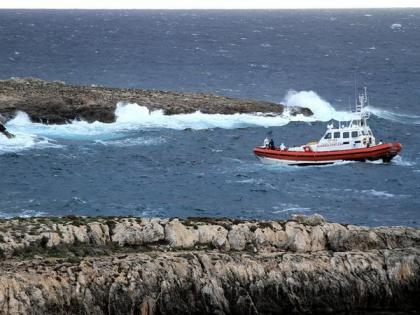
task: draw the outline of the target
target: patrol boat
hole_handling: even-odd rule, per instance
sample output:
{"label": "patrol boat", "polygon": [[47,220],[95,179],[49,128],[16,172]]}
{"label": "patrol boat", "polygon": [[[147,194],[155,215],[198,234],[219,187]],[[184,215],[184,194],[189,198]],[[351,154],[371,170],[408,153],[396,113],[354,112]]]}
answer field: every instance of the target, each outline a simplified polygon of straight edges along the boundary
{"label": "patrol boat", "polygon": [[336,126],[333,122],[327,126],[327,130],[323,137],[318,141],[313,141],[301,146],[289,148],[283,145],[280,147],[272,147],[265,145],[254,148],[254,153],[262,162],[271,164],[276,163],[281,163],[291,165],[314,165],[331,164],[340,161],[370,161],[381,160],[386,163],[390,162],[401,150],[402,146],[399,142],[387,143],[377,142],[367,122],[370,116],[370,112],[365,108],[368,103],[367,89],[365,88],[364,93],[360,94],[356,103],[356,109],[351,120],[339,122]]}

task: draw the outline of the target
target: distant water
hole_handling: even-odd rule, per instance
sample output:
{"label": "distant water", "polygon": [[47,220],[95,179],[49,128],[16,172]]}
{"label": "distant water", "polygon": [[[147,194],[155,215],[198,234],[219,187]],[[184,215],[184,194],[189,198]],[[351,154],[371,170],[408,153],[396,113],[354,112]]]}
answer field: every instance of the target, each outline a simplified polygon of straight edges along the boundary
{"label": "distant water", "polygon": [[[30,123],[23,112],[7,125],[18,137],[11,141],[0,137],[1,195],[0,216],[63,215],[67,214],[163,216],[225,216],[249,218],[282,219],[293,213],[320,213],[330,220],[369,225],[419,225],[420,219],[420,66],[420,10],[262,11],[22,11],[0,10],[0,79],[16,76],[31,76],[71,83],[186,91],[203,91],[244,98],[260,99],[310,107],[315,113],[314,118],[258,117],[250,115],[205,115],[200,113],[168,117],[159,112],[150,113],[136,104],[117,107],[117,122],[112,124],[76,122],[68,125],[48,126]],[[277,142],[282,141],[289,145],[304,143],[322,136],[327,120],[347,118],[355,77],[359,86],[367,85],[370,91],[372,116],[370,123],[378,139],[403,142],[403,154],[388,165],[380,163],[348,163],[319,167],[263,166],[252,154],[252,147],[260,144],[267,133],[272,132]]]}

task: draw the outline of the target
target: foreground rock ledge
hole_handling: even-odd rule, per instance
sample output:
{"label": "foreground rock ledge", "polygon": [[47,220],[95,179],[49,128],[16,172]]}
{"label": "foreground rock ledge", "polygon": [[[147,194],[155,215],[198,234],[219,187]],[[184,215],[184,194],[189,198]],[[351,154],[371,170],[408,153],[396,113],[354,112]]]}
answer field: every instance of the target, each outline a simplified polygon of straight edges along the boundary
{"label": "foreground rock ledge", "polygon": [[390,227],[369,228],[325,222],[320,215],[310,217],[296,216],[287,221],[243,221],[227,219],[193,218],[183,220],[110,217],[80,217],[13,219],[0,221],[0,314],[181,314],[196,313],[223,314],[336,313],[415,312],[420,309],[420,228]]}
{"label": "foreground rock ledge", "polygon": [[[197,111],[212,114],[259,113],[282,114],[286,107],[283,105],[262,101],[244,100],[202,93],[182,93],[152,90],[111,88],[92,86],[81,86],[69,85],[62,82],[51,82],[33,78],[15,78],[8,80],[0,80],[0,114],[7,119],[12,118],[17,110],[26,112],[33,122],[61,124],[77,119],[81,119],[91,122],[96,121],[111,122],[115,120],[115,110],[117,102],[135,103],[153,110],[161,109],[167,114],[191,113]],[[310,109],[298,107],[287,107],[291,115],[301,114],[308,116],[313,114]]]}

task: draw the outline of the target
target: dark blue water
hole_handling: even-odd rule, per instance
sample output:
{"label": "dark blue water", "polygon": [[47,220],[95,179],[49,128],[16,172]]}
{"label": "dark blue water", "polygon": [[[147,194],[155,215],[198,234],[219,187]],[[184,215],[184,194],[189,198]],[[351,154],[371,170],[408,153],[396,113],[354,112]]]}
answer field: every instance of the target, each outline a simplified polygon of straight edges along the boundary
{"label": "dark blue water", "polygon": [[[1,195],[0,216],[85,214],[94,215],[197,216],[226,216],[256,218],[284,218],[293,213],[319,213],[331,220],[370,225],[418,225],[420,221],[420,138],[418,134],[420,123],[420,10],[295,11],[0,11],[0,79],[15,76],[31,76],[71,83],[188,91],[204,91],[238,97],[282,101],[289,90],[317,92],[304,99],[304,106],[313,106],[322,98],[338,110],[347,110],[349,96],[352,100],[355,75],[359,86],[368,85],[374,114],[369,122],[378,139],[403,142],[404,153],[391,164],[354,163],[304,168],[261,165],[252,154],[252,146],[259,145],[268,131],[272,131],[276,141],[298,144],[321,137],[326,122],[282,122],[276,127],[264,128],[265,122],[247,123],[245,118],[229,117],[223,123],[216,117],[183,117],[180,126],[175,126],[178,118],[167,121],[158,116],[145,123],[141,116],[129,124],[94,125],[80,124],[61,127],[30,124],[25,119],[9,124],[10,130],[18,133],[18,139],[12,144],[0,138]],[[323,112],[322,101],[318,117],[327,120]]]}

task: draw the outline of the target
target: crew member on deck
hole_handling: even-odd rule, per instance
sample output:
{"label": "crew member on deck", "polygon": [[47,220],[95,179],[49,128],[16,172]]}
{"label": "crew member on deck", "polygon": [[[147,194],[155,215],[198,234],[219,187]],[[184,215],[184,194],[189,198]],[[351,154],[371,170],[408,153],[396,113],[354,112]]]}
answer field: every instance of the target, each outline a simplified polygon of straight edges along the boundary
{"label": "crew member on deck", "polygon": [[269,145],[269,149],[274,150],[275,148],[274,144],[274,140],[271,138],[270,137]]}
{"label": "crew member on deck", "polygon": [[264,140],[263,145],[267,150],[269,147],[269,142],[270,142],[267,136]]}

